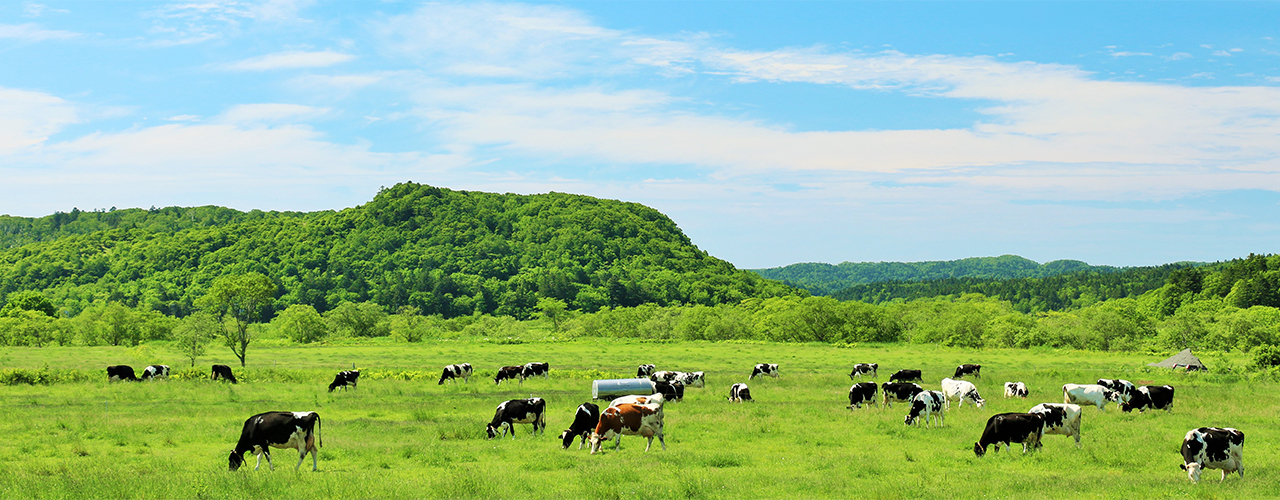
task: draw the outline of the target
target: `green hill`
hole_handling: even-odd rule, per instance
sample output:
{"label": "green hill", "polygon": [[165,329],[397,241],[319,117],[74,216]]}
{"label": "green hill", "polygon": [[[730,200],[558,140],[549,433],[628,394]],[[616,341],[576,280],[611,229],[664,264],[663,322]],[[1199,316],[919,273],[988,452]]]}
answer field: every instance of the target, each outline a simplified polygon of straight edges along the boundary
{"label": "green hill", "polygon": [[836,265],[821,263],[803,263],[775,268],[751,270],[766,278],[776,280],[805,289],[816,295],[831,295],[838,291],[857,285],[884,282],[912,282],[958,278],[970,278],[980,280],[1001,280],[1021,278],[1040,278],[1082,271],[1102,273],[1116,272],[1119,268],[1107,266],[1091,266],[1084,262],[1073,260],[1059,260],[1042,264],[1014,255],[1005,255],[997,257],[978,257],[949,261],[897,262],[868,262],[860,263],[846,262]]}
{"label": "green hill", "polygon": [[308,304],[323,312],[344,301],[373,301],[392,311],[404,305],[447,317],[483,313],[528,317],[542,296],[564,300],[570,308],[591,311],[608,306],[735,303],[745,298],[794,294],[796,290],[739,269],[698,249],[668,217],[644,205],[559,193],[524,195],[455,191],[407,182],[384,190],[365,205],[334,212],[243,212],[217,207],[142,209],[60,213],[40,218],[0,217],[0,299],[17,290],[40,290],[62,310],[73,315],[92,302],[114,301],[182,317],[192,311],[194,302],[218,276],[254,271],[268,275],[280,288],[274,306],[278,311],[292,304]]}

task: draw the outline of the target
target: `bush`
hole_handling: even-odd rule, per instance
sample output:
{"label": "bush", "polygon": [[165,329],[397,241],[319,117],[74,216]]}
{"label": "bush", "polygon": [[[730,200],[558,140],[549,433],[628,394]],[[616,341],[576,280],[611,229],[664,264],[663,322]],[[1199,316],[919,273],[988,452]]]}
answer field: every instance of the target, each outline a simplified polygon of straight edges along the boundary
{"label": "bush", "polygon": [[[48,385],[56,383],[68,383],[87,382],[93,380],[93,375],[77,370],[51,370],[46,366],[40,369],[14,369],[0,370],[0,385]],[[101,375],[105,378],[105,372]]]}
{"label": "bush", "polygon": [[1258,347],[1254,351],[1254,358],[1251,367],[1255,369],[1268,369],[1273,367],[1280,366],[1280,346],[1270,345]]}

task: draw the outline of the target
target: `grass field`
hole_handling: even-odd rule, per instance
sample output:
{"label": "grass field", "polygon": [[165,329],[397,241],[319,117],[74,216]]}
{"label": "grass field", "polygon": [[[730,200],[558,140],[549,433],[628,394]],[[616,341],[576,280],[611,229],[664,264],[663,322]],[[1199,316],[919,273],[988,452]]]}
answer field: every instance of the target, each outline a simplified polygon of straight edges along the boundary
{"label": "grass field", "polygon": [[[184,362],[162,349],[86,348],[0,348],[0,368],[82,369],[104,374],[93,382],[0,387],[0,497],[19,498],[993,498],[1278,498],[1279,402],[1276,383],[1235,381],[1234,376],[1183,374],[1144,368],[1159,356],[1048,350],[966,350],[919,346],[860,346],[852,348],[795,344],[651,343],[603,340],[505,345],[466,339],[433,344],[330,347],[276,347],[251,349],[244,382],[233,387],[201,378],[139,383],[106,383],[104,366],[162,361],[178,370]],[[621,451],[561,450],[556,435],[570,423],[575,406],[589,399],[591,378],[632,376],[636,365],[650,361],[662,369],[707,371],[707,388],[687,390],[685,401],[666,405],[666,450],[645,451],[642,437],[623,437]],[[1026,410],[1038,402],[1061,402],[1061,383],[1091,383],[1101,377],[1122,377],[1139,384],[1172,384],[1178,389],[1173,412],[1123,413],[1110,404],[1105,412],[1084,408],[1083,449],[1076,449],[1068,436],[1047,436],[1043,450],[1030,455],[1003,452],[976,459],[971,449],[991,413]],[[904,427],[905,407],[846,410],[849,368],[856,362],[879,362],[881,383],[896,368],[923,368],[928,389],[965,361],[985,365],[978,387],[989,404],[983,409],[951,407],[944,428]],[[227,472],[227,457],[247,416],[269,410],[316,410],[323,418],[320,472],[295,471],[293,450],[275,450],[276,470]],[[1178,448],[1185,431],[1198,426],[1231,426],[1245,432],[1245,477],[1232,476],[1220,485],[1213,470],[1196,486],[1181,472]],[[485,440],[484,429],[499,402],[532,394],[548,400],[548,434],[531,436],[528,425],[517,425],[517,439]],[[490,380],[497,366],[544,360],[552,365],[551,378],[497,386]],[[780,363],[781,378],[750,381],[755,404],[729,404],[727,386],[745,381],[753,363]],[[440,366],[470,361],[478,372],[469,384],[436,386]],[[334,372],[355,365],[365,370],[358,390],[326,393]],[[1026,401],[1002,398],[1003,381],[1026,381],[1033,393]],[[232,364],[230,354],[207,357],[198,365],[206,373],[210,363]]]}

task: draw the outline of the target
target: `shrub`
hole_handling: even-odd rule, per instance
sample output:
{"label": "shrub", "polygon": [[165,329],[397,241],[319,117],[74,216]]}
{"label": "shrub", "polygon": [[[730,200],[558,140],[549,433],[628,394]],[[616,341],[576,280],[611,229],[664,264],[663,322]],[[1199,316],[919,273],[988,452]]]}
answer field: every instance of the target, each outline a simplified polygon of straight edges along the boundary
{"label": "shrub", "polygon": [[1251,366],[1256,369],[1266,369],[1280,365],[1280,346],[1269,345],[1259,347],[1254,350],[1254,358]]}

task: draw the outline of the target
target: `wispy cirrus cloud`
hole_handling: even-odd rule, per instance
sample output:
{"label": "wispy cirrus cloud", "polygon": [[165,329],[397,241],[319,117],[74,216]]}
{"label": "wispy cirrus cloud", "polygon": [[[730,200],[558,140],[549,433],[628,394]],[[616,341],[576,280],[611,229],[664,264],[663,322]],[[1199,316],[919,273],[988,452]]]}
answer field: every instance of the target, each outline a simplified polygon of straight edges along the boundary
{"label": "wispy cirrus cloud", "polygon": [[81,113],[74,104],[58,97],[45,93],[0,87],[0,109],[5,110],[0,115],[0,155],[17,152],[46,142],[50,136],[62,130],[65,126],[78,123],[82,120]]}
{"label": "wispy cirrus cloud", "polygon": [[80,33],[60,30],[48,30],[35,23],[25,23],[23,24],[0,24],[0,39],[6,38],[37,42],[51,40],[63,40],[76,38],[82,36]]}
{"label": "wispy cirrus cloud", "polygon": [[229,71],[265,71],[283,69],[317,68],[331,66],[353,60],[355,56],[348,54],[326,50],[324,51],[286,51],[258,56],[230,63],[212,65],[213,68]]}
{"label": "wispy cirrus cloud", "polygon": [[313,4],[315,0],[203,0],[168,4],[147,13],[152,20],[151,32],[159,37],[153,43],[163,46],[184,45],[218,39],[239,32],[245,22],[293,23],[306,21],[300,16],[300,11]]}

